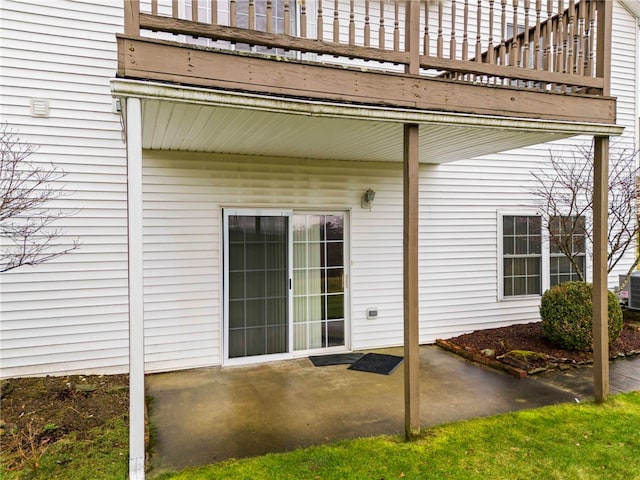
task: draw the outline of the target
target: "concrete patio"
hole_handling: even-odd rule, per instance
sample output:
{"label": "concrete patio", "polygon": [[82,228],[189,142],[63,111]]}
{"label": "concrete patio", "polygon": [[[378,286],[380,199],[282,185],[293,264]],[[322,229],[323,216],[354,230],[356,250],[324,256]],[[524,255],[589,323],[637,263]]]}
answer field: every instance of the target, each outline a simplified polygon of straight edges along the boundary
{"label": "concrete patio", "polygon": [[[346,365],[316,367],[306,358],[244,367],[207,368],[151,375],[146,378],[147,394],[154,398],[150,419],[156,428],[157,442],[150,464],[155,472],[201,465],[235,457],[244,457],[284,451],[343,439],[382,434],[403,434],[404,428],[403,365],[389,376],[348,370]],[[460,420],[570,401],[592,398],[592,370],[587,368],[545,373],[526,379],[517,379],[506,374],[467,361],[435,346],[422,346],[420,350],[421,382],[421,423],[424,427]],[[611,392],[640,390],[640,358],[619,360],[611,364]],[[377,351],[402,356],[402,348]]]}

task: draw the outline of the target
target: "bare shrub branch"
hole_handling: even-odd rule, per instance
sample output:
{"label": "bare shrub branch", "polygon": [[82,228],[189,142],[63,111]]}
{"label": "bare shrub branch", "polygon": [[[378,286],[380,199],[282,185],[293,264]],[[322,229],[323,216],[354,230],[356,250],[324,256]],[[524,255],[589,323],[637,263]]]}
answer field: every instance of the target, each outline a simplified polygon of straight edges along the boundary
{"label": "bare shrub branch", "polygon": [[[579,222],[567,222],[562,225],[567,229],[563,233],[579,233],[584,234],[589,244],[593,245],[593,183],[594,165],[593,146],[578,146],[569,152],[556,153],[549,151],[550,168],[532,172],[537,182],[530,192],[537,198],[537,206],[541,213],[544,227],[548,231],[551,244],[556,246],[569,260],[584,281],[584,274],[578,261],[576,252],[571,243],[571,235],[557,235],[558,229],[556,224],[559,218],[585,218],[584,226]],[[640,222],[638,206],[638,180],[640,173],[638,162],[639,152],[612,146],[610,153],[608,184],[609,193],[608,216],[608,244],[607,269],[610,273],[635,245],[638,239]],[[636,253],[626,275],[626,280],[640,263],[640,256]]]}
{"label": "bare shrub branch", "polygon": [[0,273],[25,265],[37,265],[75,250],[80,246],[76,238],[71,245],[61,242],[62,231],[54,226],[55,222],[74,213],[48,208],[51,202],[64,196],[60,182],[66,175],[63,170],[51,163],[34,163],[30,158],[37,148],[31,144],[22,142],[8,124],[4,123],[0,127],[0,150],[1,154],[0,171],[0,236],[3,242],[0,251]]}

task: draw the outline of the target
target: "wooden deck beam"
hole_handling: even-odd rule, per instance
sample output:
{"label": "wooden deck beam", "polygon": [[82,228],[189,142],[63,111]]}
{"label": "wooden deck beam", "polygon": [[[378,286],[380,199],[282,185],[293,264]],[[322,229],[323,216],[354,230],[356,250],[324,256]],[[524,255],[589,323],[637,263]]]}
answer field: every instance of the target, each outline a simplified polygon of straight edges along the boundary
{"label": "wooden deck beam", "polygon": [[298,62],[286,59],[265,58],[253,55],[224,52],[191,47],[172,42],[136,38],[118,35],[119,77],[140,79],[204,87],[350,103],[495,116],[610,124],[615,124],[615,99],[608,97],[548,93],[455,82],[429,77],[399,73],[393,73]]}

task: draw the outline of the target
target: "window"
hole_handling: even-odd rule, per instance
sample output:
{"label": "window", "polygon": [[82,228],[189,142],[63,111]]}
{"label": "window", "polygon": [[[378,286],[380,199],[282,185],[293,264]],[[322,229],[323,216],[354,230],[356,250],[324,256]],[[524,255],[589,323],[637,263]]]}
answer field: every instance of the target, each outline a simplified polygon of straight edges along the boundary
{"label": "window", "polygon": [[569,281],[575,281],[580,280],[580,273],[584,277],[586,261],[585,220],[583,216],[557,216],[550,219],[549,230],[550,270],[550,286]]}
{"label": "window", "polygon": [[537,216],[523,216],[503,215],[502,220],[502,260],[503,264],[502,281],[502,297],[508,297],[534,295],[540,295],[542,290],[542,251],[541,218]]}
{"label": "window", "polygon": [[505,215],[500,216],[501,228],[501,246],[500,259],[502,266],[499,285],[500,293],[499,298],[507,298],[539,295],[549,287],[563,282],[580,280],[581,274],[584,279],[586,267],[586,240],[584,216],[558,216],[550,218],[548,230],[543,227],[542,217],[535,215]]}

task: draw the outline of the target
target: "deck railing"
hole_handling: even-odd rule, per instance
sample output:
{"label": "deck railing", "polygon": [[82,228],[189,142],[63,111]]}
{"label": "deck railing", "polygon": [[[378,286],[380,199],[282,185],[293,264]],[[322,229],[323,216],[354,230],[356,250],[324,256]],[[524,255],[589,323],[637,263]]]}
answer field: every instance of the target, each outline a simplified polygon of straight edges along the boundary
{"label": "deck railing", "polygon": [[611,5],[605,0],[294,0],[125,0],[125,33],[132,36],[158,37],[208,47],[253,51],[259,53],[293,57],[303,61],[320,61],[373,69],[378,68],[421,74],[456,81],[508,86],[523,89],[608,95],[609,74]]}

